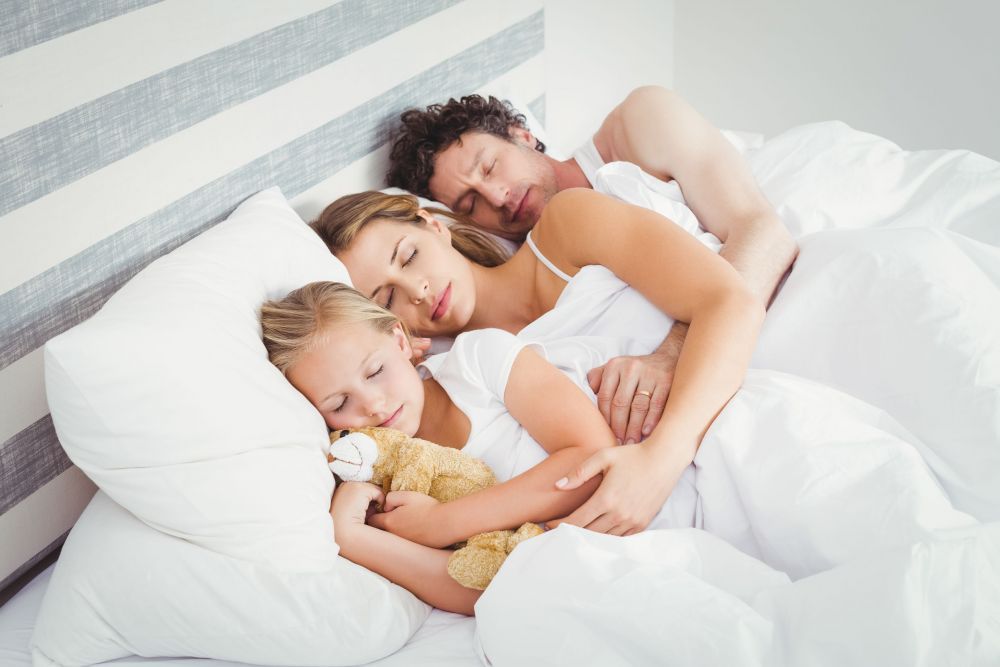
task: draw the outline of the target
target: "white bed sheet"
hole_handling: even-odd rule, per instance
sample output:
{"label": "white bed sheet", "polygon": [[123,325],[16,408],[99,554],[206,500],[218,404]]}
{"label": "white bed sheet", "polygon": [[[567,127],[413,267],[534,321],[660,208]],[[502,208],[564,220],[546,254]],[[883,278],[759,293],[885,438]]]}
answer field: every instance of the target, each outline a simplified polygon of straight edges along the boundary
{"label": "white bed sheet", "polygon": [[[366,663],[366,667],[469,667],[481,664],[474,650],[475,619],[434,609],[425,623],[400,651],[375,662]],[[0,667],[30,667],[32,663],[29,645],[36,617],[53,570],[54,564],[42,572],[0,608]],[[133,657],[102,663],[119,667],[148,667],[153,664],[168,667],[257,667],[244,663],[198,658],[149,658]]]}

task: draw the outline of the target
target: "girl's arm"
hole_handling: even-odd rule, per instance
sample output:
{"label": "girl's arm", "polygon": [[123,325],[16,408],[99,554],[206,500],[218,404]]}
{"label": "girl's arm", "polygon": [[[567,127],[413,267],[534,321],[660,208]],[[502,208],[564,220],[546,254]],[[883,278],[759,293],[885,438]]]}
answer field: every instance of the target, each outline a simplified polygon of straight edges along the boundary
{"label": "girl's arm", "polygon": [[372,524],[417,542],[431,546],[446,546],[483,532],[516,527],[528,521],[540,522],[566,516],[587,499],[597,487],[599,480],[595,479],[569,492],[560,491],[553,484],[598,451],[614,445],[614,438],[607,424],[587,395],[560,371],[532,349],[525,347],[518,353],[509,375],[504,394],[504,401],[510,413],[550,455],[542,462],[508,481],[444,504],[435,504],[419,494],[389,493],[386,506],[387,512],[371,517]]}
{"label": "girl's arm", "polygon": [[568,519],[573,523],[616,534],[626,534],[644,528],[655,514],[686,466],[692,461],[705,431],[743,381],[763,318],[764,307],[732,267],[675,224],[666,224],[663,215],[585,189],[561,191],[548,203],[532,237],[553,262],[571,275],[585,265],[603,264],[673,318],[690,324],[662,418],[645,442],[600,453],[574,473],[562,488],[571,489],[602,471],[606,476],[599,490]]}
{"label": "girl's arm", "polygon": [[462,587],[447,574],[447,563],[452,552],[423,546],[365,524],[366,513],[372,501],[380,503],[384,500],[381,489],[375,485],[353,482],[346,482],[339,485],[334,495],[331,507],[336,539],[342,556],[385,577],[408,590],[426,603],[444,610],[474,616],[474,606],[482,592]]}

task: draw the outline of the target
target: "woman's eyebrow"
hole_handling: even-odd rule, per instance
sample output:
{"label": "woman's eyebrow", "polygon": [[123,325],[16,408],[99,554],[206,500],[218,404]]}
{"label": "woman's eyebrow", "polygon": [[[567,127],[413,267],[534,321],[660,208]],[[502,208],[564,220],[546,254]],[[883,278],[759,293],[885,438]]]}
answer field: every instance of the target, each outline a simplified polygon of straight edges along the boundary
{"label": "woman's eyebrow", "polygon": [[[394,263],[398,253],[400,244],[406,237],[405,233],[397,242],[394,247],[390,259],[390,266]],[[369,298],[373,299],[383,287],[382,285],[378,285],[370,294]]]}
{"label": "woman's eyebrow", "polygon": [[398,253],[399,247],[401,243],[405,238],[405,233],[397,242],[394,247],[391,256],[390,261],[390,265],[393,264]]}

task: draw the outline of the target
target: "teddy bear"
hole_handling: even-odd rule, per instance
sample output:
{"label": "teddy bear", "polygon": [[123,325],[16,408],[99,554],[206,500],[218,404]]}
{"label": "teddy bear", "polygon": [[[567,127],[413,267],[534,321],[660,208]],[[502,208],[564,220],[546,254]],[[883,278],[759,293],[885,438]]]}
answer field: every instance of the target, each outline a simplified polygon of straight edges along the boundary
{"label": "teddy bear", "polygon": [[[395,429],[378,427],[335,430],[330,434],[330,445],[327,457],[330,469],[342,480],[368,482],[381,486],[384,491],[413,491],[426,494],[441,502],[447,502],[495,484],[495,476],[486,464],[457,450],[407,435]],[[472,536],[450,556],[447,569],[450,576],[464,587],[479,590],[485,589],[515,546],[524,540],[542,533],[542,529],[535,523],[526,523],[515,531],[499,530]]]}

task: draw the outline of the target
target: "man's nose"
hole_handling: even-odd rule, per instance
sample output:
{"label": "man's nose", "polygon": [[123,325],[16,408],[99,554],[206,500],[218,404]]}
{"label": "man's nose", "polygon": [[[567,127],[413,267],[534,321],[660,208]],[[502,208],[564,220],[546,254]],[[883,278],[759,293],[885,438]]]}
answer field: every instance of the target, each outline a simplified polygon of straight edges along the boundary
{"label": "man's nose", "polygon": [[499,209],[505,206],[509,198],[509,189],[506,185],[498,183],[488,185],[485,189],[484,195],[490,204],[495,208]]}

